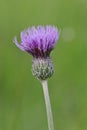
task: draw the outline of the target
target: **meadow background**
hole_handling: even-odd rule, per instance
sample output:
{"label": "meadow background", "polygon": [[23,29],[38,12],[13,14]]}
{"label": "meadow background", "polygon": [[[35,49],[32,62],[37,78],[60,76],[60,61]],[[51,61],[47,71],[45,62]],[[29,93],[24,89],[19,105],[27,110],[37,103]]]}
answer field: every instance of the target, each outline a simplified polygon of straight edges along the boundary
{"label": "meadow background", "polygon": [[87,130],[87,0],[0,0],[0,130],[48,130],[47,123],[45,107],[43,94],[40,82],[33,77],[31,72],[32,58],[30,55],[21,51],[14,45],[13,40],[14,36],[17,36],[20,40],[19,35],[21,31],[33,25],[45,25],[49,24],[54,25],[58,27],[60,31],[60,38],[54,50],[51,54],[51,56],[55,65],[55,72],[53,76],[49,81],[49,91],[50,95],[55,126],[55,130]]}

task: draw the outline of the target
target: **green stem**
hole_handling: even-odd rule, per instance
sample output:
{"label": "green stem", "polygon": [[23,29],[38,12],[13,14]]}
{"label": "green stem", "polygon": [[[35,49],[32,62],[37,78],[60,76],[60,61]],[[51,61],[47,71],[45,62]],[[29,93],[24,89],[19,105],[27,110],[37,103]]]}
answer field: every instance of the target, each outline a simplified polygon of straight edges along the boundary
{"label": "green stem", "polygon": [[47,118],[48,122],[48,126],[49,130],[54,130],[54,126],[52,112],[51,107],[49,94],[48,89],[48,85],[46,80],[45,80],[43,81],[42,82],[43,90],[45,102],[46,106]]}

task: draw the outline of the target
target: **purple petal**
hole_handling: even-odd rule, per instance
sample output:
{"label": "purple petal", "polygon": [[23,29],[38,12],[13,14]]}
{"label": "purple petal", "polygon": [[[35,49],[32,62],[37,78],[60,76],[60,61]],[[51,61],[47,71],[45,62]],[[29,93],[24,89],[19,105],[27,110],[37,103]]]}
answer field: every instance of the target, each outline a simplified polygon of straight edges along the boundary
{"label": "purple petal", "polygon": [[22,31],[20,35],[21,43],[22,44],[19,44],[15,36],[14,41],[14,42],[18,48],[19,48],[23,51],[26,51],[31,54],[35,57],[48,57],[50,53],[53,49],[59,38],[59,33],[56,27],[48,25],[46,26],[36,26],[38,27],[32,26],[34,27],[29,28],[26,30]]}
{"label": "purple petal", "polygon": [[23,51],[25,51],[24,47],[20,44],[18,42],[16,37],[15,36],[13,41],[17,47]]}

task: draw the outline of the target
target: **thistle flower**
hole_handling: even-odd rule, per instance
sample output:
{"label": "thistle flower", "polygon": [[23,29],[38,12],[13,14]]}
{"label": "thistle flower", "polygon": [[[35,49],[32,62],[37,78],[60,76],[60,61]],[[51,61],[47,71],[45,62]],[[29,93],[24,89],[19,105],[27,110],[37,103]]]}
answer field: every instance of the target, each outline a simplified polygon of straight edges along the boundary
{"label": "thistle flower", "polygon": [[53,63],[50,57],[50,53],[53,49],[56,43],[59,38],[59,33],[56,27],[48,25],[49,26],[40,26],[34,27],[34,26],[22,32],[21,32],[20,36],[21,42],[21,44],[19,44],[15,36],[14,41],[14,42],[18,48],[22,50],[23,51],[25,51],[32,55],[33,57],[32,72],[35,77],[39,79],[42,83],[44,95],[46,107],[48,123],[49,130],[54,130],[54,127],[52,114],[50,100],[48,91],[47,78],[50,78],[52,75],[54,71],[54,68]]}
{"label": "thistle flower", "polygon": [[53,26],[47,25],[49,26],[40,26],[28,28],[28,29],[22,32],[21,32],[20,36],[21,42],[21,44],[19,44],[15,36],[14,41],[18,48],[22,50],[22,51],[26,51],[27,52],[33,56],[33,62],[32,69],[33,75],[37,77],[39,79],[44,80],[52,76],[52,75],[54,71],[54,67],[52,62],[50,58],[50,53],[53,49],[59,37],[59,34],[57,28]]}

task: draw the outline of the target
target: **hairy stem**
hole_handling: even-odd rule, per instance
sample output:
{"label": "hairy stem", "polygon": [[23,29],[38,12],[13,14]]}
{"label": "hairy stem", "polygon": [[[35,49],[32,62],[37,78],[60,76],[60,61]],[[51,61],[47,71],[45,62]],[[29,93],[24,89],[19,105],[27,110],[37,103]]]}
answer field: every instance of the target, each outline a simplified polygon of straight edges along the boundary
{"label": "hairy stem", "polygon": [[48,89],[48,85],[46,80],[45,80],[43,81],[42,82],[43,90],[45,102],[46,106],[47,118],[48,122],[48,126],[49,130],[54,130],[54,126],[52,112],[51,107],[49,94]]}

